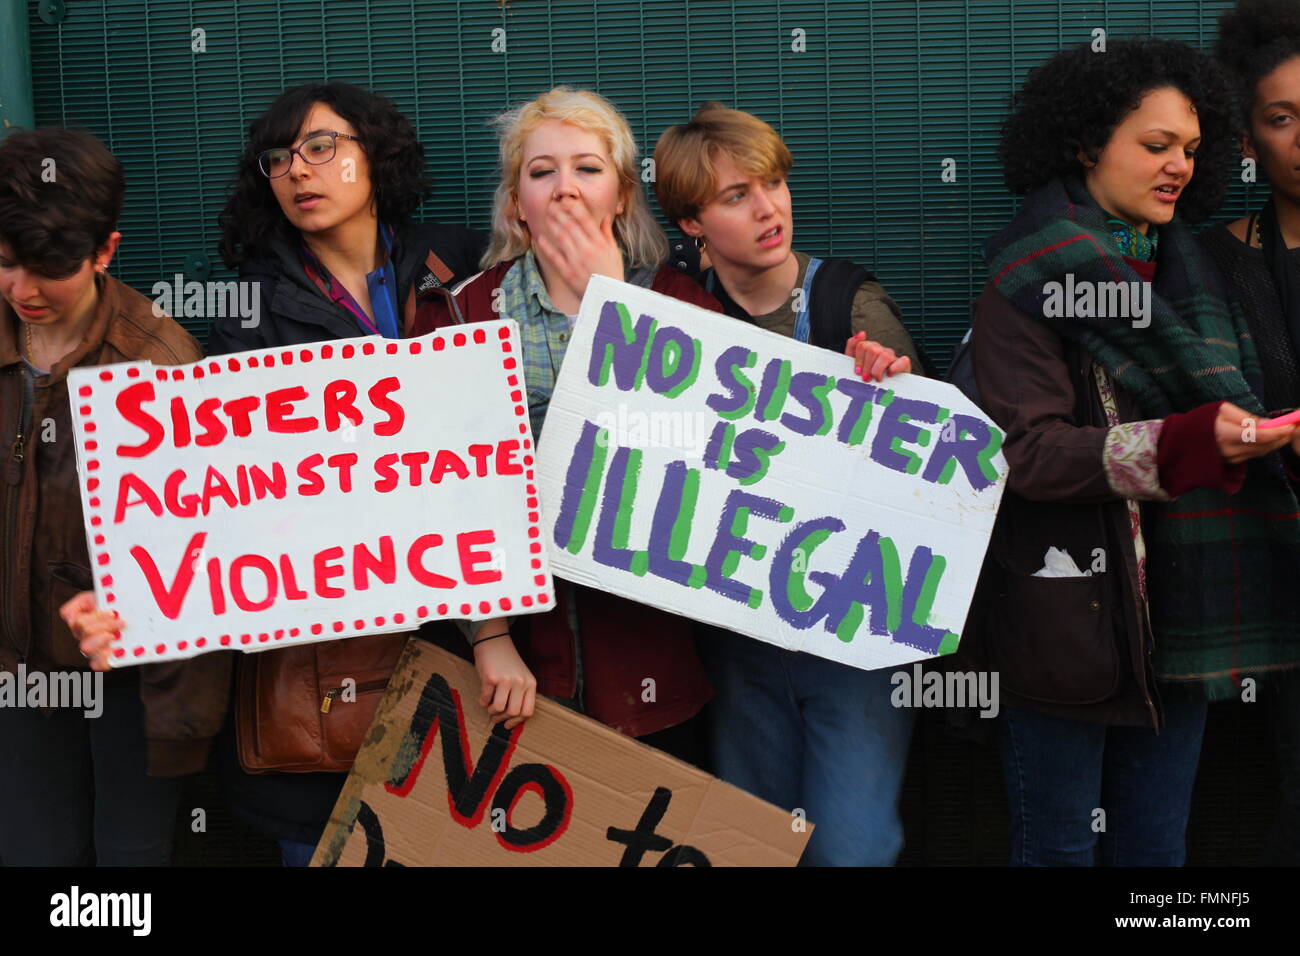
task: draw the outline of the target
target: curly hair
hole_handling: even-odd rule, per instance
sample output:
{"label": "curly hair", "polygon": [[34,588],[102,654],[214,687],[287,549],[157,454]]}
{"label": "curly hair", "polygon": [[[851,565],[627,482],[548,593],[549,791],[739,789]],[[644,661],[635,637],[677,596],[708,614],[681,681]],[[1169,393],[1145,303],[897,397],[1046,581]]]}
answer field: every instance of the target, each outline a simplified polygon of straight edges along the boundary
{"label": "curly hair", "polygon": [[72,273],[106,243],[116,226],[123,202],[125,183],[122,165],[96,137],[84,130],[53,128],[11,131],[0,143],[0,239],[10,247],[10,254],[17,260],[53,278]]}
{"label": "curly hair", "polygon": [[323,84],[306,84],[286,90],[248,128],[248,145],[240,158],[231,189],[219,220],[222,234],[219,251],[228,268],[237,268],[243,261],[267,255],[275,236],[289,236],[293,228],[285,217],[268,180],[258,166],[257,154],[267,149],[291,145],[314,104],[325,104],[354,127],[369,164],[379,219],[399,230],[406,226],[428,193],[429,184],[423,173],[424,153],[412,125],[385,96],[345,83],[335,82]]}
{"label": "curly hair", "polygon": [[1143,37],[1110,41],[1104,52],[1094,52],[1088,42],[1063,50],[1031,72],[1013,101],[1013,110],[1003,124],[998,152],[1007,186],[1016,194],[1025,194],[1057,178],[1084,174],[1079,152],[1094,162],[1116,128],[1154,90],[1171,87],[1185,94],[1196,108],[1202,139],[1196,156],[1195,172],[1178,203],[1179,217],[1192,223],[1207,219],[1223,201],[1236,145],[1232,100],[1226,75],[1213,58],[1180,42]]}
{"label": "curly hair", "polygon": [[1223,13],[1219,20],[1219,32],[1215,52],[1218,59],[1227,69],[1235,80],[1242,128],[1249,127],[1248,119],[1258,83],[1284,62],[1300,55],[1300,4],[1293,0],[1238,0],[1236,7]]}

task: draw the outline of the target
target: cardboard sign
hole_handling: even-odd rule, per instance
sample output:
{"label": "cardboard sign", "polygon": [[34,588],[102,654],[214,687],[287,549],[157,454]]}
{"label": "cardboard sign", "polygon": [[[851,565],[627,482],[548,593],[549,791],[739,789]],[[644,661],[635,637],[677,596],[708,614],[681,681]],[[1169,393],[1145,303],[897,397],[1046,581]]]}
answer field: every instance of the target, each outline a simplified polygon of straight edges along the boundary
{"label": "cardboard sign", "polygon": [[812,824],[539,695],[534,716],[511,731],[490,727],[486,710],[478,705],[479,682],[472,665],[420,639],[410,640],[313,857],[313,866],[776,866],[796,864],[810,835]]}
{"label": "cardboard sign", "polygon": [[533,455],[515,323],[497,320],[398,342],[372,337],[242,353],[164,369],[145,362],[75,370],[69,374],[83,508],[100,606],[117,610],[128,625],[113,653],[116,666],[182,658],[220,649],[258,650],[280,645],[412,629],[424,618],[481,618],[549,609],[554,594],[541,534]]}
{"label": "cardboard sign", "polygon": [[596,276],[588,287],[551,403],[539,449],[542,500],[553,567],[560,576],[776,644],[870,670],[952,652],[957,646],[1001,497],[1006,469],[999,429],[953,386],[914,375],[897,375],[877,384],[855,376],[851,359],[622,283]]}

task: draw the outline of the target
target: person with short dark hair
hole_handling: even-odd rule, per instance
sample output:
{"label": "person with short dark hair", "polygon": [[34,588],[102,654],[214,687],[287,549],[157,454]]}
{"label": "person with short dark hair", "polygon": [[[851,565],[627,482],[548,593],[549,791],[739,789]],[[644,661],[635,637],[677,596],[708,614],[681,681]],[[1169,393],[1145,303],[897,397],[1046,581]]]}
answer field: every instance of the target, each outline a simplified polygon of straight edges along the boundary
{"label": "person with short dark hair", "polygon": [[1281,479],[1278,455],[1297,429],[1254,427],[1262,406],[1255,346],[1186,223],[1206,218],[1222,199],[1234,131],[1225,76],[1209,57],[1179,42],[1112,39],[1102,53],[1085,44],[1062,51],[1029,74],[1003,127],[999,153],[1009,188],[1025,197],[1015,218],[985,246],[989,275],[973,321],[974,370],[984,409],[1004,431],[1009,478],[959,654],[1000,674],[1002,759],[1012,818],[1013,865],[1094,865],[1175,866],[1184,863],[1186,827],[1209,700],[1235,694],[1235,680],[1293,662],[1298,654],[1275,641],[1278,617],[1300,615],[1300,607],[1278,587],[1300,552],[1296,497]]}
{"label": "person with short dark hair", "polygon": [[[79,681],[88,665],[73,632],[92,623],[111,634],[125,626],[109,612],[94,611],[92,567],[83,516],[66,379],[71,368],[144,360],[170,366],[199,360],[200,347],[175,321],[157,312],[152,302],[106,273],[122,235],[115,229],[125,187],[121,164],[93,135],[70,129],[10,131],[0,145],[0,437],[3,443],[0,517],[0,670],[8,674],[74,672]],[[22,865],[168,865],[181,775],[202,770],[226,711],[230,660],[218,655],[187,661],[138,666],[104,674],[97,715],[91,707],[0,707],[0,864]]]}
{"label": "person with short dark hair", "polygon": [[[1258,348],[1263,373],[1265,405],[1277,415],[1300,406],[1300,5],[1291,0],[1241,0],[1220,18],[1216,55],[1235,80],[1242,131],[1243,158],[1256,162],[1258,180],[1269,189],[1268,198],[1248,215],[1201,233],[1203,245],[1227,281]],[[1257,698],[1266,704],[1273,727],[1283,799],[1262,858],[1269,865],[1300,865],[1300,671],[1293,667],[1262,675]],[[1277,621],[1276,642],[1297,642],[1298,621]],[[1283,455],[1293,487],[1300,478],[1300,460]]]}

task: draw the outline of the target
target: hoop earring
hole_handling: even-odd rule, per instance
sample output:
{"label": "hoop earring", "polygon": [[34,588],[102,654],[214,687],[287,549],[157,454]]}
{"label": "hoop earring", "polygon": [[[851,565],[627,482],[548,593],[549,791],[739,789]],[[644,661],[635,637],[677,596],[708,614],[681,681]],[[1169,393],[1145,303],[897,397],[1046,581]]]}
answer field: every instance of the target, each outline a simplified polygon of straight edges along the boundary
{"label": "hoop earring", "polygon": [[703,236],[694,238],[695,245],[698,251],[703,252],[707,246],[707,241]]}

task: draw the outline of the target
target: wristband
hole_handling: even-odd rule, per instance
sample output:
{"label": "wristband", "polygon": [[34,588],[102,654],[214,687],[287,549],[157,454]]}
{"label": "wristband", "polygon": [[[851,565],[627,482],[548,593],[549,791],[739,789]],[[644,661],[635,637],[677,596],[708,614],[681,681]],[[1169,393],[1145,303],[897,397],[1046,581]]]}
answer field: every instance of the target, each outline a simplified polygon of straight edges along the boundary
{"label": "wristband", "polygon": [[510,637],[510,631],[505,631],[475,640],[471,640],[470,644],[472,648],[487,641],[501,637]]}

